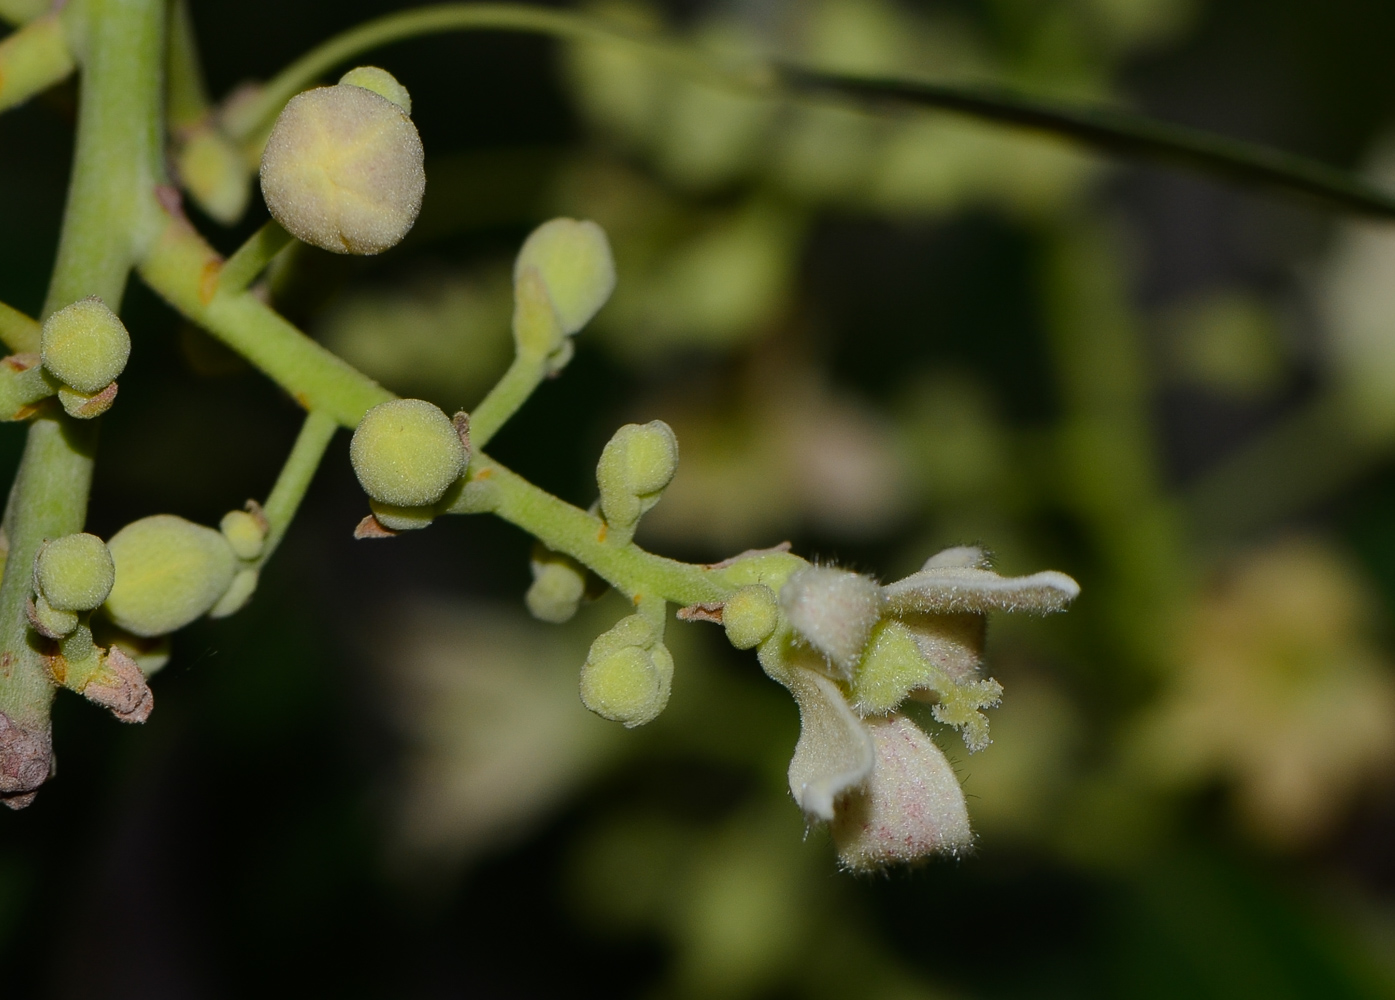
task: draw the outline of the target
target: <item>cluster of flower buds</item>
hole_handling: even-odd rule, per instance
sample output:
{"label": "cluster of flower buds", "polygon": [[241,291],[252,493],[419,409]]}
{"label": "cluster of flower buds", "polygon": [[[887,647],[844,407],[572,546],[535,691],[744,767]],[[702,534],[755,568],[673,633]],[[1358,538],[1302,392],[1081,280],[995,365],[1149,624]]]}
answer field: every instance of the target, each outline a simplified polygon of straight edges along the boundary
{"label": "cluster of flower buds", "polygon": [[627,543],[633,536],[641,517],[657,503],[676,472],[678,460],[678,442],[672,429],[662,421],[656,420],[643,425],[629,424],[622,426],[605,446],[597,466],[596,478],[599,490],[599,508],[608,528],[607,539],[618,544]]}
{"label": "cluster of flower buds", "polygon": [[57,383],[57,395],[65,411],[75,418],[90,418],[100,415],[110,408],[117,392],[116,378],[125,368],[131,349],[129,334],[119,318],[98,297],[93,296],[73,303],[53,313],[43,324],[40,342],[40,355],[43,368]]}
{"label": "cluster of flower buds", "polygon": [[425,189],[424,152],[419,135],[410,117],[411,102],[405,88],[385,70],[363,66],[344,75],[337,85],[306,90],[289,101],[279,116],[264,147],[260,175],[262,191],[270,213],[288,232],[305,242],[336,253],[367,255],[378,254],[400,242],[416,221]]}
{"label": "cluster of flower buds", "polygon": [[90,624],[91,613],[107,600],[114,587],[116,572],[115,559],[108,546],[97,536],[77,532],[46,542],[36,555],[33,567],[33,595],[26,608],[30,624],[43,636],[58,643],[58,651],[47,658],[55,680],[111,710],[121,721],[144,722],[153,706],[153,697],[137,664],[119,648],[103,649],[94,644]]}
{"label": "cluster of flower buds", "polygon": [[626,617],[596,639],[591,646],[581,672],[580,691],[582,700],[588,709],[605,718],[633,727],[650,722],[662,712],[669,698],[674,667],[672,656],[662,642],[662,626],[641,613]]}
{"label": "cluster of flower buds", "polygon": [[373,518],[382,528],[398,531],[427,527],[434,518],[437,505],[464,473],[470,457],[467,414],[460,413],[453,419],[432,403],[417,399],[394,399],[370,408],[355,430],[350,447],[350,460],[362,488],[369,495]]}

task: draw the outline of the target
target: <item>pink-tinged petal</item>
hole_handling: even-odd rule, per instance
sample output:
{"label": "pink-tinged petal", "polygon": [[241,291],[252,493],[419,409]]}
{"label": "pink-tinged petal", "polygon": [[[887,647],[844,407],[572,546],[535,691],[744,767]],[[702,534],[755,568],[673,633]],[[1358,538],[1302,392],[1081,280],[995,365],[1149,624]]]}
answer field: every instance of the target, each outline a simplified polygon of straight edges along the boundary
{"label": "pink-tinged petal", "polygon": [[798,635],[825,656],[842,677],[850,677],[860,658],[873,628],[881,617],[883,606],[881,589],[873,579],[851,572],[830,567],[806,566],[793,573],[779,592],[780,607]]}
{"label": "pink-tinged petal", "polygon": [[888,718],[867,720],[876,754],[872,774],[865,787],[844,797],[831,828],[843,864],[853,870],[876,870],[895,863],[911,862],[936,853],[957,854],[971,846],[972,838],[964,794],[950,764],[932,739],[904,715],[894,714]]}
{"label": "pink-tinged petal", "polygon": [[810,818],[827,821],[834,819],[836,800],[866,781],[873,770],[873,742],[866,726],[851,710],[836,683],[816,669],[793,665],[784,680],[798,703],[802,729],[788,772],[790,789],[796,801]]}

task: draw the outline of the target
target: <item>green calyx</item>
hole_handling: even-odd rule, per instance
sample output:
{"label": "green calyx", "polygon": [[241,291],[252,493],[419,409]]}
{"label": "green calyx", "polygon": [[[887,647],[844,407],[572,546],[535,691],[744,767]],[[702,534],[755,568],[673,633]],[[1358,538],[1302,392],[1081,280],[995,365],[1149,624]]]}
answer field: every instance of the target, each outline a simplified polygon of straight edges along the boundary
{"label": "green calyx", "polygon": [[678,443],[673,431],[665,422],[656,420],[644,425],[628,424],[620,428],[607,444],[597,465],[597,481],[600,493],[600,507],[609,527],[624,540],[628,540],[642,515],[655,505],[676,471],[678,459]]}
{"label": "green calyx", "polygon": [[359,66],[345,73],[339,80],[339,85],[349,85],[364,88],[386,99],[401,108],[404,113],[410,115],[412,107],[411,97],[406,88],[390,72],[375,66]]}
{"label": "green calyx", "polygon": [[580,692],[583,703],[594,713],[632,728],[650,722],[661,713],[669,698],[674,667],[672,657],[661,641],[655,625],[647,617],[637,614],[623,619],[593,642],[581,672]]}
{"label": "green calyx", "polygon": [[40,549],[35,559],[34,582],[37,593],[54,609],[67,612],[88,611],[100,606],[111,592],[115,578],[115,564],[107,545],[97,536],[86,533],[75,533],[52,540]]}
{"label": "green calyx", "polygon": [[379,404],[366,413],[354,433],[350,448],[351,461],[359,482],[368,496],[379,503],[400,507],[423,507],[435,504],[462,474],[470,456],[454,423],[434,404],[418,399],[396,399]]}
{"label": "green calyx", "polygon": [[262,189],[270,214],[289,232],[305,242],[336,253],[375,255],[399,243],[416,221],[425,187],[424,152],[416,127],[400,105],[361,84],[349,84],[308,90],[291,99],[276,121],[263,153],[260,176]]}
{"label": "green calyx", "polygon": [[40,352],[44,367],[54,376],[81,395],[99,394],[123,371],[129,357],[131,346],[129,334],[119,318],[98,298],[94,296],[74,302],[52,314],[42,327]]}
{"label": "green calyx", "polygon": [[605,231],[594,222],[557,217],[543,224],[533,231],[522,246],[515,263],[515,282],[519,280],[528,268],[536,269],[546,288],[564,334],[571,335],[583,328],[607,301],[614,289],[616,278],[613,256]]}
{"label": "green calyx", "polygon": [[129,524],[116,533],[108,544],[115,567],[115,582],[103,608],[116,625],[137,636],[150,637],[175,631],[208,612],[231,587],[236,568],[236,556],[222,533],[173,515],[154,515]]}

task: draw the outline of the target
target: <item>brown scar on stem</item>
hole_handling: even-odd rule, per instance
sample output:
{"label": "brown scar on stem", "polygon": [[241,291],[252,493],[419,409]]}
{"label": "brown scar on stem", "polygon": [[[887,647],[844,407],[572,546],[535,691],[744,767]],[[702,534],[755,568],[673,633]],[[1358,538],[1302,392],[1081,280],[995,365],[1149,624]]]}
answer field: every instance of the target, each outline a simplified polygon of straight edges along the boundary
{"label": "brown scar on stem", "polygon": [[715,570],[728,568],[739,561],[764,555],[790,552],[793,544],[787,540],[774,546],[763,549],[749,549],[719,562],[703,565],[702,569]]}
{"label": "brown scar on stem", "polygon": [[472,445],[470,437],[470,415],[463,410],[456,413],[452,418],[452,423],[464,450],[466,464],[472,455]]}
{"label": "brown scar on stem", "polygon": [[244,511],[251,515],[264,533],[269,532],[270,528],[270,524],[268,519],[265,514],[263,506],[254,499],[248,499],[244,505]]}
{"label": "brown scar on stem", "polygon": [[677,610],[676,617],[681,620],[710,622],[723,625],[724,602],[718,602],[694,604]]}
{"label": "brown scar on stem", "polygon": [[3,363],[13,371],[22,372],[29,370],[41,363],[41,356],[37,353],[25,352],[11,355],[4,358]]}
{"label": "brown scar on stem", "polygon": [[356,540],[394,537],[399,533],[386,527],[379,522],[374,515],[370,514],[362,519],[355,528],[353,536]]}

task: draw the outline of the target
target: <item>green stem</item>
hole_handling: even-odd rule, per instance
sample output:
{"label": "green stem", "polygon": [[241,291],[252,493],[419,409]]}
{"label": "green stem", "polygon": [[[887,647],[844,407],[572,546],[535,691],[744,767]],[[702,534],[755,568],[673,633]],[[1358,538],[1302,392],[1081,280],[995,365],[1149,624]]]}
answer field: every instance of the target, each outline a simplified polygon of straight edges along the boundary
{"label": "green stem", "polygon": [[0,0],[0,20],[16,25],[23,24],[44,14],[49,8],[49,0]]}
{"label": "green stem", "polygon": [[166,65],[166,115],[168,127],[173,131],[190,128],[202,122],[208,115],[211,109],[205,85],[187,0],[174,0],[170,9]]}
{"label": "green stem", "polygon": [[306,410],[321,412],[349,428],[355,427],[365,411],[395,396],[308,337],[256,297],[244,291],[230,292],[220,287],[224,263],[184,219],[166,215],[165,228],[138,267],[144,281],[186,317],[204,327],[282,387]]}
{"label": "green stem", "polygon": [[3,303],[0,303],[0,339],[13,353],[38,353],[40,349],[41,324],[23,313]]}
{"label": "green stem", "polygon": [[229,113],[225,123],[229,134],[244,141],[268,128],[289,99],[333,69],[370,50],[401,40],[437,33],[471,30],[503,30],[531,32],[580,40],[609,41],[642,50],[689,73],[709,78],[714,82],[750,86],[750,82],[715,64],[713,57],[685,44],[637,33],[596,17],[567,11],[510,3],[457,3],[422,7],[374,19],[332,38],[296,61],[267,83],[256,97]]}
{"label": "green stem", "polygon": [[340,424],[333,417],[318,411],[308,413],[297,439],[263,507],[270,529],[258,565],[263,565],[277,548],[299,507],[328,446]]}
{"label": "green stem", "polygon": [[472,448],[483,448],[533,393],[545,377],[546,364],[518,355],[504,375],[470,415],[470,439]]}
{"label": "green stem", "polygon": [[63,80],[76,69],[76,61],[69,45],[63,17],[57,14],[51,14],[31,21],[0,42],[0,111],[17,105]]}
{"label": "green stem", "polygon": [[1395,197],[1348,173],[1312,160],[1273,149],[1106,108],[1071,108],[995,86],[968,86],[921,81],[848,76],[780,62],[723,64],[718,56],[691,45],[636,33],[593,16],[514,4],[442,4],[378,18],[329,40],[275,76],[255,99],[238,108],[228,119],[229,133],[244,141],[266,130],[289,98],[331,70],[373,48],[412,37],[441,32],[490,29],[535,32],[575,40],[604,41],[635,48],[690,75],[763,96],[836,94],[874,107],[890,103],[950,111],[989,121],[1028,128],[1064,138],[1106,154],[1160,162],[1299,194],[1343,210],[1395,220]]}
{"label": "green stem", "polygon": [[245,290],[277,256],[292,243],[293,238],[276,220],[271,219],[256,231],[224,264],[219,281],[219,291],[225,294],[234,294]]}
{"label": "green stem", "polygon": [[[577,559],[622,592],[634,598],[657,597],[682,605],[723,601],[736,589],[722,581],[719,573],[697,566],[657,556],[629,543],[621,545],[606,541],[607,529],[603,520],[571,505],[536,486],[479,451],[470,464],[468,486],[481,488],[489,511],[529,533],[551,549]],[[478,512],[479,506],[471,506],[470,512]]]}

